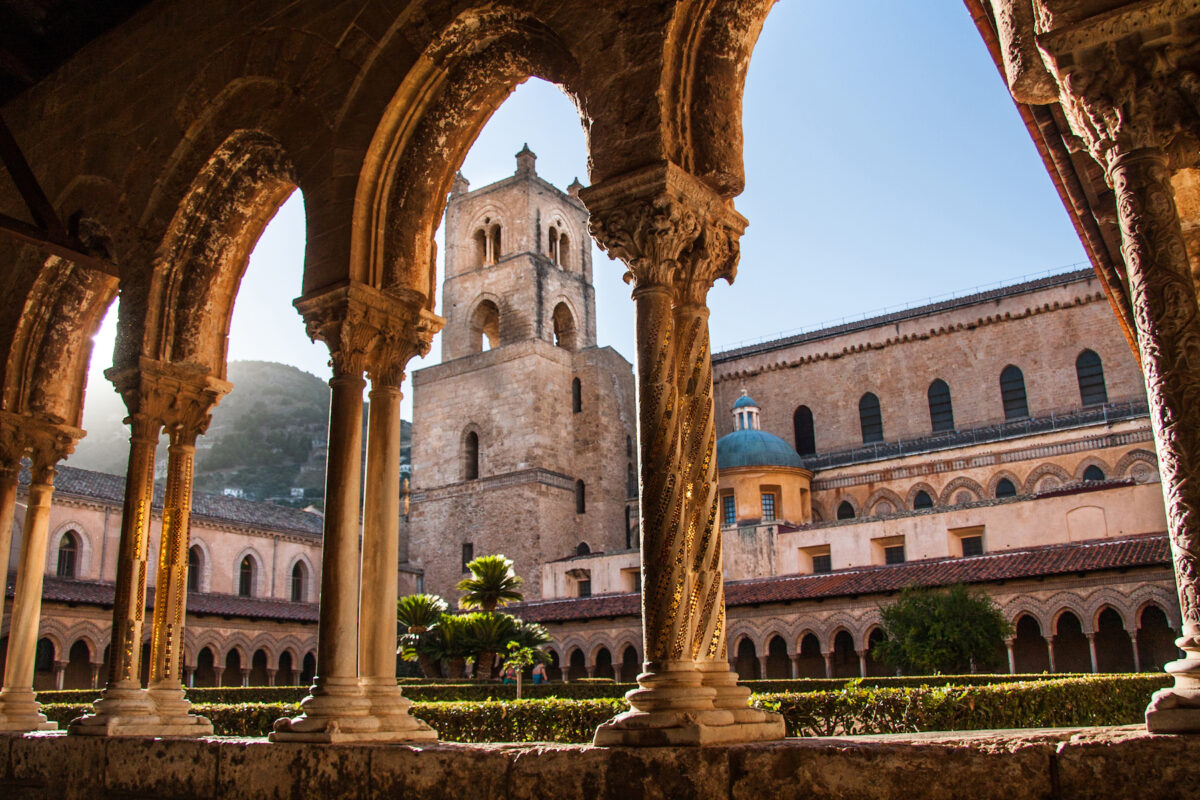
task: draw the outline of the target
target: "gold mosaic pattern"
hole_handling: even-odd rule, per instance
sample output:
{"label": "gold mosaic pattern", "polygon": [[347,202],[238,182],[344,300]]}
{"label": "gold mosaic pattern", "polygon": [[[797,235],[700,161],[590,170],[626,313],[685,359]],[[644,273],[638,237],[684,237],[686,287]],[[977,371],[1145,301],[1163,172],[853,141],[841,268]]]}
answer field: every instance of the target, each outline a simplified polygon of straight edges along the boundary
{"label": "gold mosaic pattern", "polygon": [[185,624],[190,516],[193,479],[195,432],[172,431],[172,442],[169,453],[168,474],[163,513],[163,532],[159,556],[159,578],[152,626],[150,683],[165,680],[180,680],[182,672],[182,652],[180,648]]}

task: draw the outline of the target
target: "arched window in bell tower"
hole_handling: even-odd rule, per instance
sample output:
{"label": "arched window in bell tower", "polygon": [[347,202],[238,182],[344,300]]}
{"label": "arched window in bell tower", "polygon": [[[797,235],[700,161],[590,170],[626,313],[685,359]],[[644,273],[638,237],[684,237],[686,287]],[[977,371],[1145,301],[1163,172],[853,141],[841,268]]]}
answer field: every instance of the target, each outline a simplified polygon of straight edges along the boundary
{"label": "arched window in bell tower", "polygon": [[498,223],[491,226],[489,237],[490,239],[491,250],[489,264],[495,264],[500,261],[503,252],[502,247],[501,227]]}
{"label": "arched window in bell tower", "polygon": [[479,479],[479,437],[475,431],[468,431],[464,437],[463,442],[463,479],[468,481]]}
{"label": "arched window in bell tower", "polygon": [[471,318],[469,335],[471,351],[477,353],[493,349],[499,345],[500,312],[495,303],[485,298],[476,308]]}
{"label": "arched window in bell tower", "polygon": [[559,231],[559,240],[557,250],[558,264],[565,270],[570,267],[570,245],[568,236],[565,232]]}
{"label": "arched window in bell tower", "polygon": [[475,254],[474,261],[474,266],[479,267],[487,266],[489,264],[488,255],[488,240],[487,233],[481,228],[475,232],[473,237]]}
{"label": "arched window in bell tower", "polygon": [[577,332],[574,317],[565,302],[560,302],[554,309],[553,316],[554,344],[559,347],[570,350],[577,349]]}
{"label": "arched window in bell tower", "polygon": [[549,260],[555,264],[559,264],[558,239],[558,232],[556,226],[550,226],[548,233],[548,243],[547,252]]}

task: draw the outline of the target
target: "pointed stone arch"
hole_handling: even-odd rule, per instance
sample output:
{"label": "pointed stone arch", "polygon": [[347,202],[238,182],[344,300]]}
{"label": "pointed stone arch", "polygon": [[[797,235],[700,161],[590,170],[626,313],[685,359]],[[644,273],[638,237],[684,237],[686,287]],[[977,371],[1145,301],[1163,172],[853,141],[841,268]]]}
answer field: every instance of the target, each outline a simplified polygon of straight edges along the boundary
{"label": "pointed stone arch", "polygon": [[[1037,492],[1039,484],[1049,477],[1055,479],[1060,487],[1073,481],[1071,475],[1064,469],[1056,464],[1050,463],[1043,463],[1034,468],[1027,476],[1022,489],[1023,494],[1033,494]],[[1043,489],[1042,491],[1049,491],[1056,487]]]}
{"label": "pointed stone arch", "polygon": [[902,512],[908,509],[903,498],[897,493],[891,489],[884,487],[876,490],[872,493],[864,505],[867,510],[867,516],[874,517]]}
{"label": "pointed stone arch", "polygon": [[1117,476],[1110,465],[1102,459],[1093,455],[1089,455],[1081,460],[1076,466],[1072,480],[1075,482],[1082,482],[1085,480],[1084,475],[1089,467],[1097,467],[1103,474],[1106,480],[1111,480]]}
{"label": "pointed stone arch", "polygon": [[1144,449],[1135,449],[1127,452],[1118,460],[1113,469],[1112,477],[1131,478],[1137,483],[1147,483],[1159,481],[1158,462],[1155,453]]}
{"label": "pointed stone arch", "polygon": [[907,510],[912,510],[918,494],[923,491],[927,494],[936,507],[940,493],[930,484],[926,482],[919,482],[910,486],[905,499],[904,508]]}
{"label": "pointed stone arch", "polygon": [[1024,482],[1012,471],[1005,469],[1001,469],[992,474],[988,479],[985,497],[985,499],[995,499],[998,485],[1001,481],[1006,479],[1010,481],[1018,493],[1021,492]]}
{"label": "pointed stone arch", "polygon": [[939,506],[948,506],[957,505],[958,495],[965,490],[973,496],[972,502],[980,500],[984,497],[984,488],[976,481],[963,475],[949,481],[943,488],[938,499]]}

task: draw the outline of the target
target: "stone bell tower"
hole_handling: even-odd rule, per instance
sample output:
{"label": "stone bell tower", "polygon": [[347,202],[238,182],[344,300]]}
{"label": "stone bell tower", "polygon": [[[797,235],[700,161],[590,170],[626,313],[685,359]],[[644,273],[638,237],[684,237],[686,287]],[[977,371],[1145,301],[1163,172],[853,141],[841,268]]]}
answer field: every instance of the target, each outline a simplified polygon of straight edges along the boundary
{"label": "stone bell tower", "polygon": [[[414,372],[414,402],[412,502],[409,520],[409,568],[422,570],[424,590],[456,600],[454,588],[470,557],[501,552],[514,560],[529,599],[540,597],[542,563],[579,554],[636,547],[636,468],[633,443],[636,421],[632,367],[610,347],[596,347],[594,291],[587,211],[577,196],[578,180],[565,193],[536,175],[535,156],[526,146],[516,155],[517,169],[513,176],[473,191],[461,174],[454,183],[445,216],[445,275],[442,298],[442,364]],[[580,570],[579,591],[588,591],[587,576]]]}

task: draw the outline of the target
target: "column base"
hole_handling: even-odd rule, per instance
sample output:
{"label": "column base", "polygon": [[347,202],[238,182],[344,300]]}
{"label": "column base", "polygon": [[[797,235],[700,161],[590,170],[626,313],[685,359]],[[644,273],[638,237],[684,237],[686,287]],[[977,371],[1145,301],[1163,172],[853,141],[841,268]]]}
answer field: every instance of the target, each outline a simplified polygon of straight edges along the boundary
{"label": "column base", "polygon": [[717,693],[714,699],[714,708],[728,710],[733,716],[735,724],[741,725],[764,726],[777,731],[776,735],[763,738],[744,739],[736,741],[759,741],[783,739],[786,735],[786,727],[782,715],[749,706],[750,688],[738,684],[738,676],[724,660],[699,661],[699,666],[704,686],[713,688]]}
{"label": "column base", "polygon": [[1174,685],[1155,692],[1146,711],[1146,726],[1150,733],[1200,733],[1200,632],[1185,632],[1185,636],[1177,641],[1178,646],[1185,651],[1185,658],[1166,664],[1164,670],[1174,677]]}
{"label": "column base", "polygon": [[401,687],[397,685],[394,678],[368,678],[363,680],[364,694],[370,702],[370,714],[379,721],[379,733],[390,733],[394,735],[386,741],[410,741],[433,742],[438,740],[438,733],[426,723],[411,714],[412,701],[403,695]]}
{"label": "column base", "polygon": [[379,720],[370,714],[371,703],[365,696],[357,678],[322,680],[319,676],[309,695],[301,703],[302,714],[296,717],[277,719],[268,738],[272,742],[338,743],[361,741],[390,741],[391,733],[380,730]]}
{"label": "column base", "polygon": [[598,727],[593,742],[595,746],[625,746],[644,747],[667,746],[698,746],[780,740],[786,735],[782,718],[757,722],[742,722],[720,717],[711,720],[711,715],[682,712],[673,713],[663,712],[648,714],[631,710]]}
{"label": "column base", "polygon": [[644,673],[638,676],[639,687],[626,695],[634,709],[598,727],[594,739],[595,746],[701,746],[714,744],[776,740],[784,737],[786,731],[781,717],[745,707],[749,692],[736,685],[736,676],[731,690],[722,672],[728,674],[728,668],[722,664],[720,670],[703,662],[646,662]]}
{"label": "column base", "polygon": [[156,706],[147,691],[136,685],[128,686],[117,685],[106,687],[101,693],[101,697],[93,703],[94,712],[74,719],[68,724],[68,734],[74,735],[117,736],[128,735],[132,736],[155,735],[143,733],[143,725],[147,728],[155,726],[158,721]]}
{"label": "column base", "polygon": [[6,689],[0,691],[0,732],[13,733],[39,731],[53,731],[58,729],[57,723],[50,721],[41,712],[40,704],[36,701],[34,692],[28,689],[10,691]]}

